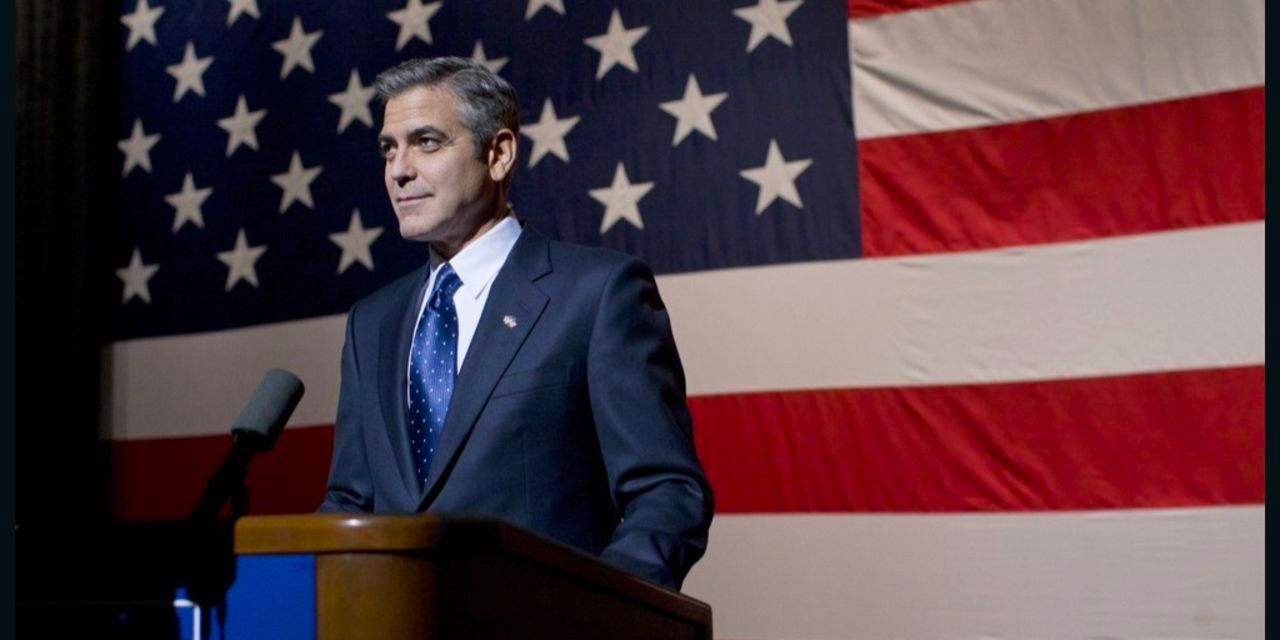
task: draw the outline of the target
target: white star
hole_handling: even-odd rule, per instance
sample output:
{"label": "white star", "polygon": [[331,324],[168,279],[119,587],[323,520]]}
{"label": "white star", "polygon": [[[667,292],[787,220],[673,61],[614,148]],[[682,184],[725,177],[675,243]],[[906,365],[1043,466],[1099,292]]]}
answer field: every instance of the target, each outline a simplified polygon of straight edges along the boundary
{"label": "white star", "polygon": [[683,99],[661,103],[659,108],[678,119],[672,144],[676,146],[695,129],[714,141],[718,138],[710,114],[727,98],[727,93],[703,95],[694,75],[689,75]]}
{"label": "white star", "polygon": [[229,158],[237,147],[242,144],[254,150],[258,150],[258,142],[256,136],[255,128],[260,121],[267,113],[267,109],[249,112],[246,100],[242,93],[238,99],[234,114],[230,116],[217,121],[218,126],[226,131],[229,135],[225,154]]}
{"label": "white star", "polygon": [[617,166],[611,187],[590,190],[589,195],[606,206],[600,230],[602,235],[617,222],[624,219],[631,223],[638,229],[643,229],[643,222],[638,207],[638,201],[653,188],[654,182],[630,183],[621,161]]}
{"label": "white star", "polygon": [[122,280],[124,287],[123,291],[122,304],[126,304],[132,297],[138,297],[145,303],[150,303],[150,297],[148,283],[149,279],[159,270],[158,264],[144,265],[141,258],[139,249],[135,248],[132,253],[131,259],[127,267],[114,270],[117,276]]}
{"label": "white star", "polygon": [[157,42],[155,31],[155,24],[165,9],[161,7],[151,8],[146,0],[139,0],[133,13],[122,15],[121,22],[130,30],[126,44],[126,50],[130,51],[140,40],[145,40],[154,46]]}
{"label": "white star", "polygon": [[255,19],[259,19],[260,15],[257,0],[228,0],[231,5],[228,15],[227,26],[230,27],[236,20],[241,15],[246,13]]}
{"label": "white star", "polygon": [[477,40],[471,57],[482,64],[492,72],[496,74],[509,62],[507,57],[487,59],[481,41]]}
{"label": "white star", "polygon": [[812,164],[811,158],[792,161],[785,161],[775,139],[770,142],[764,166],[741,171],[740,176],[757,184],[760,188],[755,213],[758,215],[776,199],[781,198],[799,208],[804,208],[800,196],[793,181]]}
{"label": "white star", "polygon": [[255,287],[259,285],[256,272],[255,263],[268,248],[264,245],[253,247],[248,245],[243,227],[238,233],[234,248],[217,254],[218,259],[229,267],[225,288],[229,292],[238,281],[244,280]]}
{"label": "white star", "polygon": [[596,76],[597,81],[601,78],[616,64],[620,64],[624,67],[634,72],[638,72],[638,66],[632,49],[635,45],[648,31],[648,27],[638,27],[630,29],[625,29],[617,9],[613,9],[608,29],[604,34],[584,39],[586,44],[600,51],[601,55]]}
{"label": "white star", "polygon": [[362,263],[369,271],[375,270],[370,248],[371,243],[382,234],[382,228],[376,227],[365,229],[362,224],[358,209],[354,209],[352,215],[349,226],[347,231],[329,234],[330,240],[341,247],[342,251],[337,270],[338,275],[346,271],[349,266],[356,262]]}
{"label": "white star", "polygon": [[551,101],[548,97],[545,101],[539,122],[533,124],[521,125],[520,132],[531,139],[534,145],[530,157],[529,168],[534,167],[540,159],[549,152],[555,155],[565,162],[569,162],[569,155],[564,142],[564,136],[579,122],[579,115],[563,119],[558,119]]}
{"label": "white star", "polygon": [[119,141],[117,145],[120,150],[125,153],[124,167],[121,175],[126,177],[132,168],[139,166],[149,173],[151,172],[151,167],[149,151],[161,138],[160,134],[145,135],[141,118],[135,120],[130,138]]}
{"label": "white star", "polygon": [[759,0],[756,7],[745,7],[734,10],[734,15],[752,24],[746,51],[750,52],[767,37],[771,36],[787,45],[792,46],[790,31],[786,23],[787,18],[802,4],[804,0]]}
{"label": "white star", "polygon": [[305,32],[299,16],[295,16],[291,28],[290,34],[288,38],[273,42],[272,48],[284,56],[280,76],[283,80],[296,67],[300,66],[307,71],[314,73],[315,69],[311,55],[311,49],[322,36],[324,32],[320,30],[309,33]]}
{"label": "white star", "polygon": [[565,15],[565,9],[563,4],[563,0],[529,0],[525,16],[526,21],[531,20],[532,16],[538,12],[541,8],[546,7],[551,9],[561,15]]}
{"label": "white star", "polygon": [[406,0],[405,8],[387,13],[387,18],[398,24],[400,28],[396,45],[397,52],[415,36],[428,44],[432,44],[432,36],[428,22],[433,15],[441,8],[442,2],[431,2],[425,5],[419,0]]}
{"label": "white star", "polygon": [[373,123],[369,103],[375,92],[372,86],[366,88],[361,85],[358,70],[352,69],[346,91],[329,95],[329,101],[341,108],[341,112],[337,129],[339,133],[343,132],[353,119],[357,119],[371,128]]}
{"label": "white star", "polygon": [[279,211],[281,214],[295,201],[299,201],[309,208],[314,208],[309,185],[322,172],[322,165],[311,168],[305,168],[302,163],[298,151],[293,151],[290,166],[287,172],[273,175],[271,180],[283,190]]}
{"label": "white star", "polygon": [[187,221],[191,221],[196,227],[203,228],[204,224],[201,208],[202,204],[214,192],[211,187],[196,189],[194,184],[192,172],[185,175],[181,191],[176,193],[165,196],[165,201],[175,208],[175,217],[172,230],[175,234]]}
{"label": "white star", "polygon": [[166,67],[166,71],[177,80],[173,100],[175,104],[189,90],[203,97],[205,92],[202,75],[214,60],[213,56],[202,58],[196,57],[193,43],[189,41],[186,46],[183,58],[180,63],[172,65]]}

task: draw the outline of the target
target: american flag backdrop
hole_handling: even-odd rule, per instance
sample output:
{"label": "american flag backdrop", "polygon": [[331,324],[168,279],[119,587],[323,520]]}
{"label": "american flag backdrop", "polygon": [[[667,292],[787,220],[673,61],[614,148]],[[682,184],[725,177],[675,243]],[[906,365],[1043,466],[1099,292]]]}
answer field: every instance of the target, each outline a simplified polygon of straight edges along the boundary
{"label": "american flag backdrop", "polygon": [[309,389],[275,450],[254,462],[251,513],[311,512],[321,500],[331,447],[345,312],[353,302],[425,261],[425,246],[401,240],[382,184],[372,77],[409,56],[473,56],[510,81],[522,97],[520,153],[511,199],[517,215],[556,238],[635,253],[655,268],[687,372],[697,448],[718,497],[709,550],[684,589],[714,606],[716,633],[728,638],[1261,637],[1264,545],[1264,5],[1263,0],[735,0],[721,2],[392,0],[362,3],[231,0],[126,0],[122,20],[121,204],[110,285],[121,292],[113,342],[105,348],[103,422],[114,453],[114,512],[123,519],[182,517],[228,445],[227,427],[267,367],[296,371]]}

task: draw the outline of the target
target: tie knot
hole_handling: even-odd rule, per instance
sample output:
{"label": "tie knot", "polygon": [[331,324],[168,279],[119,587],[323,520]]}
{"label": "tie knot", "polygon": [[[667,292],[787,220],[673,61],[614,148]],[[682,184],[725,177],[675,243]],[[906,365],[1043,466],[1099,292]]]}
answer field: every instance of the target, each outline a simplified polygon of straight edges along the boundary
{"label": "tie knot", "polygon": [[430,306],[434,309],[438,309],[441,303],[445,300],[451,302],[456,291],[463,283],[450,264],[445,263],[440,269],[437,275],[433,294],[430,301]]}

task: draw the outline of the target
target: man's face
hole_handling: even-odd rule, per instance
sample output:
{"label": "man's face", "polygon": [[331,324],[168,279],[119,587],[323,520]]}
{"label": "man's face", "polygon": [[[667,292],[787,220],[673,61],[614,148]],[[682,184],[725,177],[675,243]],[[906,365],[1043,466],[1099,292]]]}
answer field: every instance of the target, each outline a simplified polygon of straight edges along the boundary
{"label": "man's face", "polygon": [[486,162],[478,158],[471,134],[463,122],[455,95],[445,87],[415,87],[392,98],[386,103],[380,145],[385,162],[384,177],[386,188],[399,222],[401,235],[407,239],[431,242],[450,256],[466,243],[494,209],[499,189]]}

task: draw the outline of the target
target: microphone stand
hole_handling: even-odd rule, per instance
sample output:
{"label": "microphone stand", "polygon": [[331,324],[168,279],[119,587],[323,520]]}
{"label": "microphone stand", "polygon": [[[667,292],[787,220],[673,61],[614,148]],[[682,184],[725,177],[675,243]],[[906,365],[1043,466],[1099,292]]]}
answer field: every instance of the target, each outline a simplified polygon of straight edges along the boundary
{"label": "microphone stand", "polygon": [[223,461],[210,477],[203,492],[189,518],[193,522],[208,522],[217,520],[224,504],[230,499],[231,505],[228,520],[233,522],[248,511],[249,490],[245,482],[249,465],[254,455],[266,448],[266,438],[260,434],[250,431],[238,431],[233,437],[233,444]]}
{"label": "microphone stand", "polygon": [[[255,432],[241,430],[234,433],[232,446],[219,466],[210,477],[203,492],[187,521],[191,551],[188,571],[188,599],[225,619],[224,595],[235,578],[235,559],[233,542],[234,522],[248,511],[249,490],[245,482],[249,465],[254,455],[268,448],[270,444],[265,437]],[[226,519],[218,517],[229,499],[231,505]],[[201,625],[208,625],[207,617]]]}

